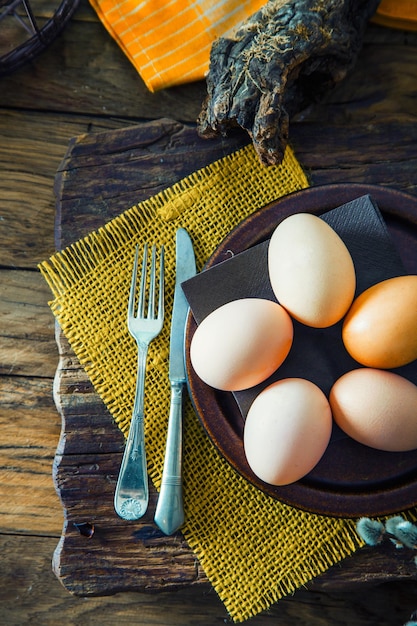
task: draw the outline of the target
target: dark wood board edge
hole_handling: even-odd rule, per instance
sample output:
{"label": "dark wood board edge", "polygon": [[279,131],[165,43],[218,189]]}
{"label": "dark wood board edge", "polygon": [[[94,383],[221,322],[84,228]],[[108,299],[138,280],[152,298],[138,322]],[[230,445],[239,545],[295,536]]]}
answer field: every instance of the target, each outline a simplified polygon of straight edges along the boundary
{"label": "dark wood board edge", "polygon": [[[54,479],[64,510],[65,521],[62,536],[54,555],[54,571],[64,586],[75,595],[107,595],[122,590],[157,591],[208,582],[202,569],[180,532],[171,537],[161,536],[150,519],[157,494],[152,487],[150,513],[140,522],[132,526],[115,518],[112,503],[112,493],[124,443],[123,437],[89,382],[59,328],[56,339],[60,350],[60,361],[56,377],[55,395],[62,420],[62,434],[54,464]],[[151,193],[137,179],[129,190],[130,203],[123,196],[123,207],[115,207],[111,201],[102,203],[107,180],[102,180],[102,154],[109,145],[119,146],[117,162],[113,164],[113,197],[117,198],[117,190],[125,194],[126,161],[119,157],[126,150],[123,140],[125,131],[111,131],[94,136],[84,135],[72,140],[57,175],[55,190],[57,197],[56,249],[67,246]],[[399,555],[397,550],[378,549],[362,550],[316,579],[311,585],[315,589],[343,589],[363,583],[416,578],[415,564],[409,556]],[[163,139],[158,139],[154,151],[159,159],[168,154],[177,167],[175,174],[179,179],[194,171],[196,162],[202,165],[225,155],[225,144],[221,140],[217,147],[206,141],[199,143],[198,161],[195,151],[187,152],[190,139],[195,142],[195,130],[173,121],[164,121]],[[294,134],[295,146],[302,134],[305,138],[300,151],[302,164],[306,167],[313,182],[339,182],[342,173],[324,169],[315,160],[315,151],[309,148],[314,138],[314,132],[304,134],[300,125]],[[138,151],[155,131],[155,121],[126,130],[128,153],[137,141]],[[362,182],[372,175],[373,163],[366,162],[361,150],[350,156],[352,164],[350,174],[356,182]],[[158,189],[173,184],[171,171],[164,163],[156,167],[153,154],[151,175],[159,174]],[[73,524],[83,522],[94,522],[95,532],[91,539],[84,538]],[[140,569],[130,570],[132,549]],[[247,143],[240,138],[228,147],[235,149]],[[86,176],[91,181],[87,187],[79,183],[79,176]],[[144,158],[138,167],[145,174],[149,162]],[[90,417],[94,425],[96,436],[90,443],[91,426]],[[87,197],[86,203],[79,201],[80,188]],[[86,206],[90,220],[83,219]],[[404,158],[399,147],[398,161]],[[92,211],[96,201],[100,210]],[[95,163],[96,152],[101,162]],[[176,151],[180,152],[180,158],[175,158]],[[85,166],[80,168],[81,157]],[[85,167],[86,156],[90,163]],[[334,153],[335,159],[342,156]],[[349,179],[349,170],[344,175]]]}

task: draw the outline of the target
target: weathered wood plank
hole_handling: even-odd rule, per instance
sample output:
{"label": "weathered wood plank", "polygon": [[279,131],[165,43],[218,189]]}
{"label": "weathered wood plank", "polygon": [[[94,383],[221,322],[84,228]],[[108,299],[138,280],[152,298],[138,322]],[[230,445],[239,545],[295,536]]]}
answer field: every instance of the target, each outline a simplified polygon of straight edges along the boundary
{"label": "weathered wood plank", "polygon": [[52,390],[53,380],[58,362],[58,353],[55,338],[55,322],[46,301],[51,297],[49,289],[39,273],[31,270],[12,270],[0,269],[0,318],[2,322],[0,333],[0,498],[0,532],[38,533],[59,536],[63,521],[62,507],[54,489],[51,470],[61,427],[61,422],[53,400]]}
{"label": "weathered wood plank", "polygon": [[315,185],[348,182],[379,184],[403,190],[414,195],[417,191],[417,183],[415,173],[417,169],[417,122],[413,119],[397,121],[392,119],[375,123],[357,124],[353,123],[346,125],[330,122],[325,124],[318,135],[316,123],[308,122],[297,123],[293,126],[291,142],[299,160]]}
{"label": "weathered wood plank", "polygon": [[52,297],[49,289],[39,272],[27,270],[9,270],[1,269],[0,274],[1,293],[0,304],[0,318],[2,322],[0,333],[0,374],[13,375],[23,375],[53,377],[58,363],[56,345],[54,339],[54,320],[47,303]]}
{"label": "weathered wood plank", "polygon": [[63,522],[62,508],[53,484],[51,469],[61,426],[52,397],[52,380],[47,378],[37,378],[25,376],[0,376],[0,430],[1,434],[0,451],[0,533],[32,533],[59,537]]}
{"label": "weathered wood plank", "polygon": [[[170,186],[191,173],[247,144],[249,140],[245,133],[237,133],[227,140],[223,139],[208,142],[198,137],[195,128],[166,118],[159,120],[106,133],[82,135],[72,141],[57,173],[55,188],[57,196],[57,248],[64,248],[80,237],[80,223],[85,233],[95,230],[128,208]],[[77,222],[72,218],[76,212]]]}
{"label": "weathered wood plank", "polygon": [[151,119],[168,115],[175,109],[182,121],[195,122],[205,93],[205,82],[172,88],[156,95],[150,93],[130,62],[102,25],[86,0],[82,0],[80,8],[56,40],[32,62],[12,74],[2,78],[2,89],[0,93],[0,106],[7,107],[12,102],[15,107],[31,110],[41,110],[83,113],[87,111],[92,115],[127,117],[132,120]]}
{"label": "weathered wood plank", "polygon": [[340,122],[348,125],[352,122],[380,122],[384,120],[416,119],[417,107],[415,87],[416,73],[415,59],[417,42],[417,33],[406,33],[378,27],[369,27],[365,39],[365,44],[355,67],[337,87],[326,95],[321,104],[309,108],[301,117],[313,121],[321,121]]}
{"label": "weathered wood plank", "polygon": [[[16,106],[30,110],[42,110],[81,113],[88,111],[90,115],[125,117],[134,122],[172,115],[174,110],[176,119],[186,122],[195,122],[206,93],[205,81],[164,90],[156,94],[151,94],[130,62],[107,32],[86,0],[82,0],[78,9],[70,22],[55,42],[32,63],[2,80],[3,87],[0,93],[0,106]],[[408,93],[413,94],[412,79],[414,72],[413,48],[417,40],[415,33],[403,33],[369,24],[365,40],[365,45],[356,68],[336,93],[348,93],[348,85],[355,87],[354,100],[358,104],[355,115],[369,115],[369,109],[362,94],[372,91],[372,84],[383,84],[379,106],[389,114],[404,113],[413,108],[412,99],[408,98],[403,89],[404,84],[412,86]]]}
{"label": "weathered wood plank", "polygon": [[55,249],[53,224],[55,220],[55,199],[53,189],[53,183],[56,172],[65,154],[71,138],[87,132],[91,133],[120,128],[129,124],[130,122],[108,118],[52,114],[4,109],[0,109],[0,230],[2,244],[0,248],[0,265],[7,267],[36,268],[37,264],[54,253]]}
{"label": "weathered wood plank", "polygon": [[[142,624],[180,626],[226,624],[232,623],[215,592],[206,584],[185,588],[176,593],[171,591],[154,594],[133,592],[126,592],[100,598],[91,597],[79,598],[68,593],[56,580],[50,568],[50,555],[54,546],[54,538],[0,535],[0,549],[2,556],[0,567],[1,584],[0,589],[1,621],[8,626],[18,626],[35,622],[47,626],[55,626],[63,620],[68,625],[83,624],[87,626],[96,626],[99,622],[103,626]],[[401,626],[408,619],[415,608],[415,583],[403,581],[372,587],[366,585],[353,592],[335,592],[329,593],[300,590],[250,621],[255,626],[294,626],[294,624],[368,626],[379,626],[383,624]]]}
{"label": "weathered wood plank", "polygon": [[[88,594],[111,593],[123,585],[128,589],[144,590],[141,572],[132,567],[127,551],[132,539],[128,525],[115,519],[112,499],[123,446],[123,438],[89,383],[62,334],[58,332],[60,363],[56,396],[63,421],[63,433],[56,462],[56,484],[62,499],[68,524],[56,553],[55,570],[60,579],[73,593]],[[194,130],[171,120],[164,120],[160,128],[158,122],[106,133],[78,137],[71,145],[59,171],[56,187],[61,228],[58,232],[58,247],[67,245],[87,232],[88,228],[101,226],[112,214],[102,198],[117,198],[120,191],[127,206],[131,206],[132,197],[147,196],[152,176],[160,186],[175,183],[175,177],[185,176],[196,168],[196,163],[204,164],[204,155],[213,158],[214,142],[206,153],[207,143],[196,141]],[[373,128],[351,125],[352,137],[358,137],[358,144],[339,142],[334,137],[339,126],[330,125],[331,131],[322,133],[320,146],[316,145],[318,127],[311,125],[299,124],[301,150],[314,183],[317,175],[326,183],[344,180],[365,181],[372,176],[372,182],[386,182],[377,177],[374,170],[381,158],[381,150],[393,167],[398,163],[399,172],[406,154],[413,156],[417,150],[413,142],[414,130],[409,141],[392,144],[388,152],[382,141],[386,124]],[[333,568],[314,582],[314,587],[337,589],[359,584],[366,580],[409,579],[417,576],[413,560],[398,560],[395,555],[382,551],[377,554],[373,552],[362,552],[346,562],[346,566]],[[161,584],[160,572],[162,552],[154,552],[150,549],[152,536],[164,551],[174,550],[181,536],[163,538],[151,523],[155,492],[152,488],[150,510],[143,519],[135,524],[136,535],[144,540],[147,551],[147,589],[158,589],[190,582],[186,567],[178,579],[178,572],[174,569],[167,571]],[[74,524],[84,520],[92,522],[100,529],[98,536],[102,551],[107,553],[107,573],[95,578],[92,573],[101,567],[102,552],[93,549],[95,539],[90,540],[88,554],[83,553],[81,544],[74,540]],[[133,182],[126,172],[130,172],[132,154],[134,162],[140,164],[140,172]],[[178,153],[180,166],[157,169],[159,163],[170,164]],[[374,146],[376,137],[382,146],[376,158],[368,145]],[[134,544],[139,556],[144,545],[139,542]],[[107,175],[111,168],[111,190],[109,194]],[[397,187],[408,183],[406,173],[404,179],[397,181]],[[191,145],[192,163],[187,157],[187,149]],[[225,147],[220,143],[217,148],[222,155]],[[80,188],[85,194],[85,202],[80,199]],[[85,563],[82,572],[78,567],[80,562]],[[100,540],[100,532],[104,533],[106,540]],[[350,159],[344,167],[347,151]],[[322,153],[330,156],[319,159]],[[199,576],[194,582],[204,580]],[[331,162],[338,164],[332,169]]]}

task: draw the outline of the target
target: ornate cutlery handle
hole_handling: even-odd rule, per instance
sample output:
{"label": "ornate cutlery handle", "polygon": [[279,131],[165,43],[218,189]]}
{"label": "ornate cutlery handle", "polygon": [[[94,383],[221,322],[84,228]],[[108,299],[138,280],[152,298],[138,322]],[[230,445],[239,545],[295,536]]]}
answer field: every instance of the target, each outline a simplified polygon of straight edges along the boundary
{"label": "ornate cutlery handle", "polygon": [[157,525],[164,534],[169,535],[173,534],[184,522],[184,516],[182,490],[182,407],[183,383],[171,383],[171,398],[164,466],[161,487],[156,510],[154,520]]}
{"label": "ornate cutlery handle", "polygon": [[114,499],[114,505],[117,515],[126,520],[135,520],[141,518],[147,510],[149,497],[147,469],[145,446],[144,423],[144,392],[146,363],[148,347],[138,342],[138,370],[135,398],[130,428],[119,473]]}

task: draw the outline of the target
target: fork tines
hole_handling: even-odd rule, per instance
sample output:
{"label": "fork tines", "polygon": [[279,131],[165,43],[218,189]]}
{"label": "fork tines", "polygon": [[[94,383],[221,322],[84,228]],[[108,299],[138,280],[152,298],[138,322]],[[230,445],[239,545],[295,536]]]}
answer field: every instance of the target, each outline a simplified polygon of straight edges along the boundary
{"label": "fork tines", "polygon": [[[153,244],[151,250],[151,258],[150,271],[148,274],[148,264],[149,248],[147,243],[145,243],[143,251],[137,311],[136,317],[140,319],[145,319],[145,312],[147,307],[147,319],[153,319],[163,317],[164,297],[164,246],[162,245],[160,249],[159,260],[159,272],[158,293],[156,294],[157,287],[156,274],[157,274],[156,245]],[[137,281],[138,265],[139,247],[137,244],[135,255],[130,292],[128,308],[128,317],[135,317],[135,305],[137,297],[137,292],[136,285]],[[158,308],[155,312],[156,295],[158,295]],[[149,289],[145,288],[149,285]]]}

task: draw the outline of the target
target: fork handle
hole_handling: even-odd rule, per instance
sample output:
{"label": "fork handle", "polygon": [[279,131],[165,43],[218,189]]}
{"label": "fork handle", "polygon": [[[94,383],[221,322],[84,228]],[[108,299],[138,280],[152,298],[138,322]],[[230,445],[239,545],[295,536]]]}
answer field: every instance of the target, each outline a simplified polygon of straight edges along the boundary
{"label": "fork handle", "polygon": [[183,410],[182,406],[183,388],[183,382],[171,382],[171,397],[164,465],[160,492],[155,513],[154,520],[158,527],[167,535],[173,534],[184,522],[184,516],[182,486],[182,428]]}
{"label": "fork handle", "polygon": [[145,513],[148,507],[149,495],[144,428],[144,392],[147,350],[147,346],[138,344],[138,362],[136,391],[131,423],[120,469],[114,497],[114,507],[117,514],[125,520],[135,520],[141,518]]}

